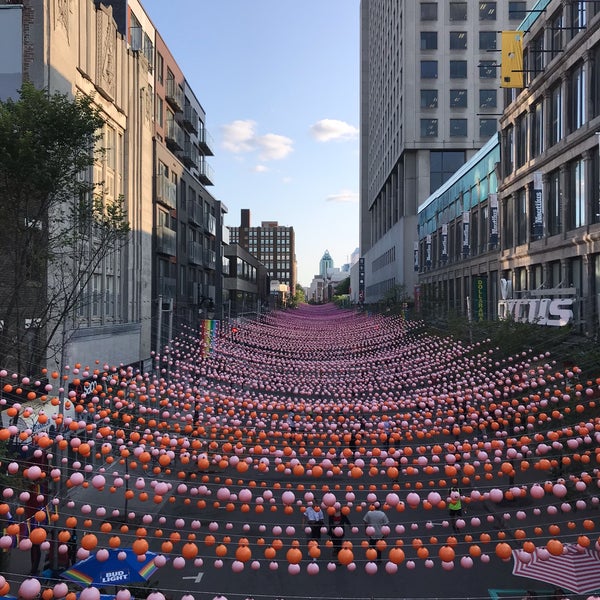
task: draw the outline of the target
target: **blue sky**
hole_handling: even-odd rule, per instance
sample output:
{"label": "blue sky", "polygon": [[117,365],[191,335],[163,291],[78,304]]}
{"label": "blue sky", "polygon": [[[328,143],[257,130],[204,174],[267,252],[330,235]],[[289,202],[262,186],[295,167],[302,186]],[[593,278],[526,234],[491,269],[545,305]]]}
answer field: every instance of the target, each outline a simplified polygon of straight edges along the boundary
{"label": "blue sky", "polygon": [[170,49],[206,112],[206,125],[215,142],[215,156],[208,159],[216,177],[211,192],[229,208],[226,225],[237,226],[240,222],[240,208],[250,208],[252,225],[257,226],[264,220],[273,220],[295,229],[299,283],[309,285],[324,251],[328,249],[337,268],[348,261],[351,253],[358,245],[359,125],[359,0],[141,0],[144,8]]}

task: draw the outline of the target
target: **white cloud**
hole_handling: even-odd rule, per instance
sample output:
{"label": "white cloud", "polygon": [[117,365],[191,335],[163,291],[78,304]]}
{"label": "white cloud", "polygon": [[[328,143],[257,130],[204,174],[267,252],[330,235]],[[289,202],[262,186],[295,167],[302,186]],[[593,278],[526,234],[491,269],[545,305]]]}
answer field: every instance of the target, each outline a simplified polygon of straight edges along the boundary
{"label": "white cloud", "polygon": [[351,202],[353,203],[358,201],[358,194],[350,190],[341,190],[339,193],[330,195],[326,197],[326,202]]}
{"label": "white cloud", "polygon": [[260,173],[267,172],[269,169],[265,165],[259,164],[254,167],[254,172]]}
{"label": "white cloud", "polygon": [[282,181],[284,184],[288,184],[292,182],[292,178],[288,176],[284,177],[283,177]]}
{"label": "white cloud", "polygon": [[[260,161],[276,160],[280,160],[288,156],[293,150],[293,140],[285,136],[273,133],[268,133],[264,135],[258,135],[256,131],[257,122],[249,120],[236,120],[226,125],[222,126],[223,138],[223,147],[230,152],[236,154],[252,152],[258,152],[258,156]],[[260,166],[255,170],[260,170]]]}
{"label": "white cloud", "polygon": [[310,126],[311,135],[319,142],[325,142],[337,140],[343,141],[353,139],[357,137],[359,129],[343,121],[332,119],[323,119]]}
{"label": "white cloud", "polygon": [[270,133],[256,138],[256,144],[261,148],[259,156],[261,160],[279,160],[284,158],[292,152],[293,148],[293,141],[286,136]]}
{"label": "white cloud", "polygon": [[222,127],[223,135],[223,145],[225,149],[233,153],[239,153],[251,151],[255,146],[255,131],[256,123],[252,120],[236,120]]}

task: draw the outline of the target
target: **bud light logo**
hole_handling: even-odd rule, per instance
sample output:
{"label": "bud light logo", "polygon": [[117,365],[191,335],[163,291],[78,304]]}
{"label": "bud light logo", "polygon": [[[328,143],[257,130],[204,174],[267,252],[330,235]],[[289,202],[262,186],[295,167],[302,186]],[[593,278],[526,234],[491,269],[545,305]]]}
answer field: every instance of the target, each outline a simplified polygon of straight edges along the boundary
{"label": "bud light logo", "polygon": [[107,572],[102,575],[101,582],[103,583],[110,584],[124,581],[128,580],[129,576],[128,572],[124,570],[113,571]]}

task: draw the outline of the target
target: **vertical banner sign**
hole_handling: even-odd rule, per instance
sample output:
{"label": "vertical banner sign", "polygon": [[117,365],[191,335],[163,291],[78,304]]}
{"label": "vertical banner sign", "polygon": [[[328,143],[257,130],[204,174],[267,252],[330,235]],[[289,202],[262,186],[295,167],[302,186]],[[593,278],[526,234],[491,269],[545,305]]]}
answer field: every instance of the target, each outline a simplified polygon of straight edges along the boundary
{"label": "vertical banner sign", "polygon": [[419,271],[419,245],[418,241],[414,243],[413,253],[414,261],[414,271],[417,272]]}
{"label": "vertical banner sign", "polygon": [[359,303],[363,303],[365,299],[365,259],[361,257],[359,260],[359,286],[358,297]]}
{"label": "vertical banner sign", "polygon": [[482,321],[487,320],[488,313],[487,312],[487,300],[488,296],[487,291],[487,287],[488,281],[487,276],[474,276],[472,279],[472,311],[473,319],[477,321]]}
{"label": "vertical banner sign", "polygon": [[442,262],[446,262],[448,258],[448,225],[444,222],[441,229],[441,258]]}
{"label": "vertical banner sign", "polygon": [[543,221],[544,217],[543,204],[543,181],[541,172],[535,172],[533,178],[533,225],[533,236],[540,239],[543,235]]}
{"label": "vertical banner sign", "polygon": [[463,256],[468,258],[470,251],[470,212],[466,210],[463,214]]}
{"label": "vertical banner sign", "polygon": [[425,263],[426,267],[430,268],[432,264],[432,237],[431,235],[427,235],[426,240],[426,258]]}
{"label": "vertical banner sign", "polygon": [[490,212],[489,211],[490,217],[489,243],[492,248],[498,244],[499,234],[499,210],[497,194],[492,192],[489,196]]}
{"label": "vertical banner sign", "polygon": [[204,358],[213,353],[214,343],[218,336],[219,324],[219,320],[208,319],[201,322],[201,333],[202,357]]}
{"label": "vertical banner sign", "polygon": [[523,50],[522,44],[523,36],[523,31],[501,31],[501,77],[500,86],[504,88],[524,88]]}

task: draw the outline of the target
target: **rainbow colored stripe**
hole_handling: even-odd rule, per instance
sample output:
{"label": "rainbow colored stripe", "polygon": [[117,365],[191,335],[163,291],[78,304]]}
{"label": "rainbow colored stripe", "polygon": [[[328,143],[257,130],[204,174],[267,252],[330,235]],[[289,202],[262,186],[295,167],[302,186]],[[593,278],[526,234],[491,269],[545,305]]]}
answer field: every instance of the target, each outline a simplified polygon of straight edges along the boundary
{"label": "rainbow colored stripe", "polygon": [[66,576],[70,579],[77,582],[84,584],[85,586],[89,586],[93,582],[93,577],[82,572],[76,569],[71,568],[64,572],[64,576]]}
{"label": "rainbow colored stripe", "polygon": [[219,328],[219,320],[203,320],[201,324],[201,335],[202,357],[204,358],[212,353],[214,341],[218,334]]}
{"label": "rainbow colored stripe", "polygon": [[139,574],[145,578],[146,580],[157,570],[157,566],[155,565],[154,560],[151,560],[139,570]]}

